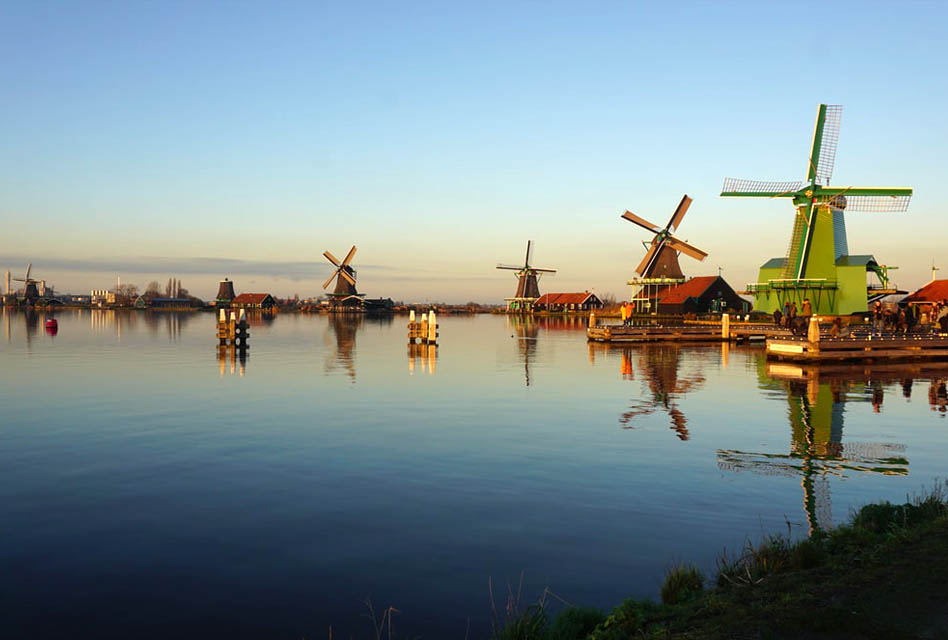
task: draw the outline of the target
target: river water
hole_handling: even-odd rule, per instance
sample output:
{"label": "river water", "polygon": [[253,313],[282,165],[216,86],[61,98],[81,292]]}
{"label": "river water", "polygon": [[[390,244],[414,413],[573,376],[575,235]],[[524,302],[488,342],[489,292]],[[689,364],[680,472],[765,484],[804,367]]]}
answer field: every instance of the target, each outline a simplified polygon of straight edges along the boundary
{"label": "river water", "polygon": [[881,499],[900,501],[943,477],[948,438],[945,386],[948,366],[806,368],[768,364],[759,348],[722,345],[613,347],[586,344],[581,320],[442,315],[438,352],[408,351],[404,316],[386,320],[285,314],[252,318],[249,356],[217,351],[212,314],[59,311],[57,334],[46,333],[42,317],[6,310],[0,347],[0,614],[6,637],[328,637],[374,637],[365,600],[379,612],[393,605],[396,637],[477,638],[489,633],[489,580],[500,610],[510,583],[528,601],[548,587],[567,602],[610,607],[629,596],[656,598],[665,570],[676,561],[691,561],[710,574],[721,551],[789,527],[795,537],[844,520],[855,506]]}

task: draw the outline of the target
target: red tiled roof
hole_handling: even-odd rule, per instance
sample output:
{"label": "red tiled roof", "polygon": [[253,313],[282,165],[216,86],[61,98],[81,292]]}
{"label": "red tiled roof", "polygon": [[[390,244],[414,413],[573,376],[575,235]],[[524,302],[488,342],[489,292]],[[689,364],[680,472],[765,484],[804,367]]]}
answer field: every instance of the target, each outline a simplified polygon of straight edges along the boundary
{"label": "red tiled roof", "polygon": [[659,304],[682,304],[689,298],[698,298],[717,280],[718,276],[699,276],[681,284],[662,290],[658,295],[658,300]]}
{"label": "red tiled roof", "polygon": [[903,302],[933,302],[948,299],[948,280],[934,280],[927,284],[903,299]]}
{"label": "red tiled roof", "polygon": [[270,296],[270,294],[264,293],[242,293],[234,298],[231,303],[236,305],[245,304],[262,304],[266,298]]}
{"label": "red tiled roof", "polygon": [[593,293],[588,292],[583,293],[552,293],[544,294],[533,303],[536,305],[565,304],[584,304]]}

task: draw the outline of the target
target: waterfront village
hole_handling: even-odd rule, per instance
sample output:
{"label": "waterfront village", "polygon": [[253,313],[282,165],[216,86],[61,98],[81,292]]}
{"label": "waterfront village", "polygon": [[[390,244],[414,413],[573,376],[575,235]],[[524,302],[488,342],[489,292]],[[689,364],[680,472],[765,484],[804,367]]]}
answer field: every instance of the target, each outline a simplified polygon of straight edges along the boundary
{"label": "waterfront village", "polygon": [[[845,222],[851,212],[906,212],[913,192],[912,188],[830,186],[842,114],[842,106],[819,104],[805,181],[766,181],[726,178],[719,196],[735,198],[788,198],[793,204],[792,228],[786,254],[766,260],[760,267],[758,281],[737,290],[719,274],[687,277],[679,260],[683,255],[701,263],[710,254],[677,236],[694,199],[685,194],[662,226],[628,210],[618,216],[650,234],[642,242],[644,253],[630,280],[631,296],[618,302],[610,295],[601,297],[592,290],[541,293],[539,279],[557,269],[535,266],[532,240],[528,240],[522,262],[496,265],[497,270],[512,273],[517,287],[503,304],[423,305],[400,302],[384,297],[371,298],[358,290],[354,244],[341,260],[328,250],[323,253],[331,269],[320,296],[281,298],[265,291],[237,291],[237,283],[224,276],[213,300],[205,301],[193,296],[178,278],[151,282],[142,290],[117,278],[114,288],[93,289],[87,294],[59,293],[28,266],[21,278],[5,271],[4,306],[51,311],[56,307],[75,306],[97,308],[150,310],[252,310],[262,312],[305,312],[387,314],[433,307],[442,312],[495,312],[521,315],[554,314],[589,316],[587,339],[598,342],[702,341],[767,339],[769,356],[788,359],[937,357],[948,353],[948,343],[942,344],[948,333],[948,280],[937,280],[933,262],[931,281],[912,293],[897,286],[889,273],[893,268],[870,254],[850,253]],[[884,330],[904,342],[863,346],[862,341],[880,337]],[[843,350],[827,355],[839,338],[849,338]],[[620,324],[598,321],[618,317]],[[821,336],[828,339],[819,355]],[[793,342],[805,338],[809,347]],[[903,341],[909,336],[924,343]],[[870,334],[861,328],[872,323]]]}

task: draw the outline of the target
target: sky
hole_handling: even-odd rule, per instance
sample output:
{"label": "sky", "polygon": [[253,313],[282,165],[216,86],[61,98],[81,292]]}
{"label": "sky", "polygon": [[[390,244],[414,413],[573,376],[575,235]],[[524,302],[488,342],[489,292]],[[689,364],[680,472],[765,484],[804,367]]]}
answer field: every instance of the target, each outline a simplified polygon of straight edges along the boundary
{"label": "sky", "polygon": [[359,289],[370,296],[416,301],[497,302],[514,293],[515,279],[495,265],[522,260],[527,239],[535,241],[535,265],[559,270],[541,282],[541,291],[587,290],[624,297],[649,234],[619,217],[626,208],[663,226],[685,192],[695,199],[678,235],[711,254],[703,263],[681,257],[687,276],[722,273],[735,288],[756,280],[759,264],[786,253],[794,213],[789,201],[719,198],[724,177],[803,180],[818,103],[844,105],[833,185],[914,187],[907,214],[846,214],[850,250],[899,267],[893,279],[909,291],[930,280],[932,261],[948,270],[942,191],[947,175],[939,152],[948,147],[948,3],[610,2],[12,2],[0,1],[0,266],[21,277],[27,263],[58,290],[79,293],[123,283],[179,278],[192,293],[210,299],[224,276],[235,280],[236,290],[317,296],[331,266],[320,254],[327,249],[340,258],[355,244]]}

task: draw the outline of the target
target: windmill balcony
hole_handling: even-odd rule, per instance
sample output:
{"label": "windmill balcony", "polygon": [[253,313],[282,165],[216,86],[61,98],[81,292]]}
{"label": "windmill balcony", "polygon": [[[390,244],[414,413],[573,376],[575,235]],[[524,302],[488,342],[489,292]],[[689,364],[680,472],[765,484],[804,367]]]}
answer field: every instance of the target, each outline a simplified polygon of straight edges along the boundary
{"label": "windmill balcony", "polygon": [[836,280],[820,279],[776,279],[763,283],[751,283],[747,284],[746,293],[750,294],[757,293],[763,293],[778,290],[803,289],[811,289],[834,290],[838,288],[838,284]]}

